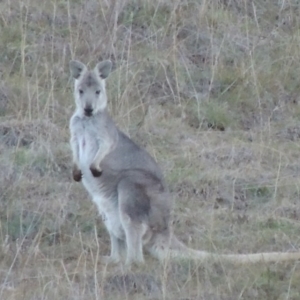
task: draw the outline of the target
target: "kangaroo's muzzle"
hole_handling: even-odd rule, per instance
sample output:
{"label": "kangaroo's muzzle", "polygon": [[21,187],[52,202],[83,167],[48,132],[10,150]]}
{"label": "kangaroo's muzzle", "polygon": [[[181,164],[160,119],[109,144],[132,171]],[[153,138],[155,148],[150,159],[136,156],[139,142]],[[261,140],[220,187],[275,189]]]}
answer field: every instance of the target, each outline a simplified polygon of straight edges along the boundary
{"label": "kangaroo's muzzle", "polygon": [[85,116],[91,116],[93,111],[93,108],[91,106],[87,106],[84,108],[84,112]]}

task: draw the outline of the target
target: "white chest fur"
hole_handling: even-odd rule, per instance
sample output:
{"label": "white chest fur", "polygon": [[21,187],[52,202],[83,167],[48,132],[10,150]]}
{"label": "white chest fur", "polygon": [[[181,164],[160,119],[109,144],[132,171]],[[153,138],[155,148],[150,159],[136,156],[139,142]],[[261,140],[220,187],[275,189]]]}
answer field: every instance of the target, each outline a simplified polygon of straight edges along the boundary
{"label": "white chest fur", "polygon": [[80,130],[76,130],[76,135],[78,146],[78,151],[79,167],[84,173],[86,169],[89,169],[89,167],[93,160],[96,154],[99,147],[99,140],[95,138],[95,134],[94,133],[90,128],[86,128],[84,123],[80,125]]}

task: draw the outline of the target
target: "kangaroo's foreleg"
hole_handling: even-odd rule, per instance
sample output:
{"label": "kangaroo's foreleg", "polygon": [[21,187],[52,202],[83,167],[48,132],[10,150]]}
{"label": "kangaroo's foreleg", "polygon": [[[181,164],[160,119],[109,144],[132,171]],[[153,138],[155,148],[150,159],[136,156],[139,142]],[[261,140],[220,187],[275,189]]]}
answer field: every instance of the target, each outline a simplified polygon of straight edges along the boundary
{"label": "kangaroo's foreleg", "polygon": [[102,172],[100,165],[102,161],[114,148],[115,144],[113,140],[111,139],[107,140],[103,140],[99,142],[99,147],[97,152],[90,166],[90,170],[95,178],[101,176]]}

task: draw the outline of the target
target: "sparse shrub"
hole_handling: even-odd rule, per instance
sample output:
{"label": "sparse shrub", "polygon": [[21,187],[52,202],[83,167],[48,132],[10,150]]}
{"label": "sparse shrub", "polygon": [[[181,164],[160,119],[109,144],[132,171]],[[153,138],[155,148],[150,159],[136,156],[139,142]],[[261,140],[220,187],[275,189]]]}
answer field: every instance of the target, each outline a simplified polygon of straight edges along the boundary
{"label": "sparse shrub", "polygon": [[26,237],[29,238],[34,238],[34,235],[39,231],[39,225],[41,221],[41,217],[39,214],[32,212],[19,211],[19,212],[16,211],[9,215],[5,218],[1,217],[1,223],[2,235],[7,235],[13,242],[17,239],[22,239]]}

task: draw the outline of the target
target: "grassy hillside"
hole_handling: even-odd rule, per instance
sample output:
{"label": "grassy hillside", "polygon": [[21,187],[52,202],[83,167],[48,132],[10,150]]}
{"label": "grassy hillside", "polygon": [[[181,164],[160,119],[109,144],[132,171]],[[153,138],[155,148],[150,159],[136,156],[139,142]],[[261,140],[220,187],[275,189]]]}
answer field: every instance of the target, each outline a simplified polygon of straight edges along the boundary
{"label": "grassy hillside", "polygon": [[239,253],[269,251],[300,251],[300,102],[300,1],[220,0],[185,1],[175,0],[132,0],[96,1],[34,0],[0,1],[0,299],[32,300],[43,299],[117,299],[218,300],[241,299],[293,300],[300,299],[300,268],[298,262],[238,267],[221,263],[198,264],[190,262],[160,264],[146,255],[146,266],[137,267],[125,274],[121,266],[105,266],[99,257],[110,252],[109,238],[94,205],[82,185],[72,182],[68,122],[74,108],[68,62],[72,59],[80,60],[92,67],[100,60],[112,59],[113,71],[107,82],[110,111],[118,125],[133,139],[148,150],[162,166],[174,200],[174,230],[180,239],[192,247],[222,253]]}

